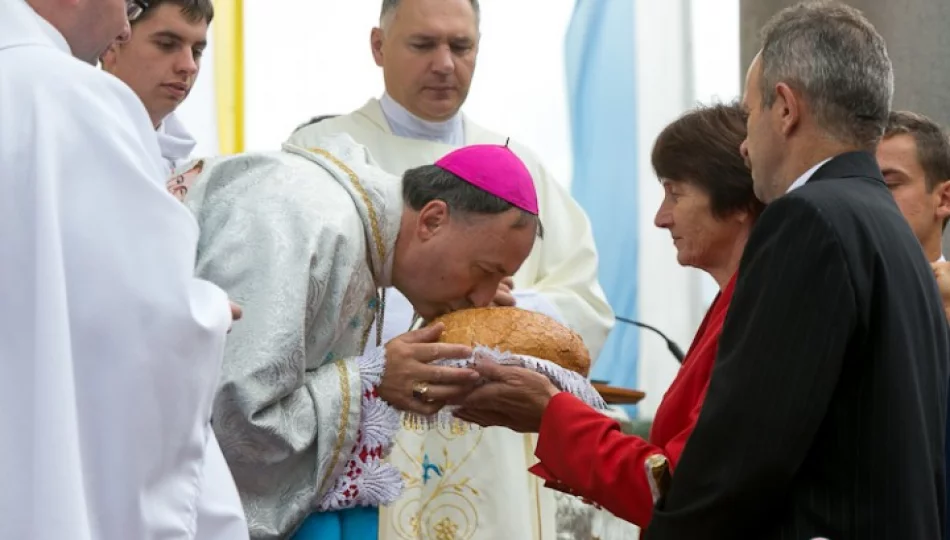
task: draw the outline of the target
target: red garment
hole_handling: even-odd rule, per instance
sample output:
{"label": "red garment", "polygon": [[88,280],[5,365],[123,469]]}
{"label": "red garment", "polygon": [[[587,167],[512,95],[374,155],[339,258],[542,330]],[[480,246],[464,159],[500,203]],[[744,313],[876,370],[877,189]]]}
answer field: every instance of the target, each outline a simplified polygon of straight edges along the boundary
{"label": "red garment", "polygon": [[648,441],[622,433],[619,423],[591,408],[569,393],[563,392],[553,397],[544,413],[535,454],[541,461],[529,470],[544,479],[548,487],[585,498],[605,508],[620,518],[645,528],[651,519],[654,503],[645,468],[645,461],[650,455],[663,454],[674,469],[699,415],[717,352],[719,338],[737,278],[733,276],[725,288],[715,299],[695,336],[681,368],[658,408]]}

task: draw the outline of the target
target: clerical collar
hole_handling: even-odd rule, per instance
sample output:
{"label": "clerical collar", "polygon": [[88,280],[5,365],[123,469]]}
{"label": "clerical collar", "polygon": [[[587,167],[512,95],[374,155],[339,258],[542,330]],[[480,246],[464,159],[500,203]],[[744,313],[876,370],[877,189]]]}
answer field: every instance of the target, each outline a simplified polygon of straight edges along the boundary
{"label": "clerical collar", "polygon": [[464,146],[464,128],[461,114],[457,114],[448,120],[440,122],[432,122],[421,119],[414,115],[385,92],[379,100],[382,110],[393,133],[398,136],[415,139],[427,140],[454,146]]}

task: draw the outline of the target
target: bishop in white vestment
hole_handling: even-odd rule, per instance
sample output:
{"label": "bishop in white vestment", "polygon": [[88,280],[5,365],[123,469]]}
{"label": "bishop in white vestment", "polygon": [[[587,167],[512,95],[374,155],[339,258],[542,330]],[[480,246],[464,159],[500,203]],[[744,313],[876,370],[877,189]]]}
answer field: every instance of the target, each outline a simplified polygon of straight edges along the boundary
{"label": "bishop in white vestment", "polygon": [[[439,537],[451,531],[455,538],[492,540],[498,538],[555,538],[555,494],[526,471],[534,462],[535,435],[518,434],[504,428],[490,428],[474,431],[430,430],[406,426],[398,435],[389,461],[398,467],[407,484],[407,493],[393,504],[380,510],[380,538],[384,540],[410,540]],[[546,238],[536,243],[531,254],[514,277],[517,306],[538,311],[565,322],[582,336],[593,358],[597,356],[613,324],[613,314],[597,281],[597,256],[588,219],[576,202],[550,175],[530,151],[511,140],[509,146],[526,163],[534,181]],[[289,138],[290,143],[307,147],[324,135],[343,131],[367,147],[374,160],[384,169],[397,175],[412,167],[435,161],[459,146],[475,144],[506,144],[508,138],[483,128],[460,112],[445,122],[428,122],[417,118],[385,93],[381,100],[373,99],[351,114],[329,118],[304,126]],[[384,341],[407,330],[413,319],[412,306],[396,291],[390,290],[386,308]]]}
{"label": "bishop in white vestment", "polygon": [[226,294],[216,286],[194,278],[194,256],[198,233],[194,218],[164,189],[165,176],[154,131],[137,96],[117,79],[71,57],[70,42],[24,0],[0,0],[0,179],[5,195],[0,200],[0,436],[0,538],[39,540],[185,540],[215,538],[213,513],[238,497],[208,423],[230,316]]}
{"label": "bishop in white vestment", "polygon": [[[516,272],[530,252],[539,229],[536,196],[529,172],[511,150],[501,146],[460,149],[455,161],[423,167],[401,180],[377,167],[364,148],[345,135],[314,139],[307,149],[286,144],[283,151],[205,159],[197,175],[187,175],[173,188],[197,217],[201,230],[197,267],[198,274],[224,287],[245,310],[228,339],[223,378],[215,406],[214,427],[239,488],[253,539],[300,538],[371,538],[363,533],[347,532],[364,517],[349,510],[391,503],[404,485],[397,470],[383,461],[401,421],[391,404],[416,413],[430,381],[437,381],[433,389],[473,384],[477,373],[466,369],[430,366],[419,361],[390,356],[392,343],[383,347],[381,332],[370,333],[374,318],[383,314],[386,286],[395,285],[427,316],[491,301],[502,277]],[[465,359],[472,350],[446,344],[427,344],[424,351],[443,351],[445,359]],[[448,168],[458,161],[476,170],[465,178]],[[412,399],[406,382],[405,401],[392,389],[413,378]],[[494,210],[464,208],[466,197],[490,206]],[[425,415],[435,413],[442,404],[423,400]],[[455,194],[453,206],[437,197],[442,191]],[[505,186],[503,196],[481,181]],[[375,532],[377,521],[373,512],[370,527]]]}

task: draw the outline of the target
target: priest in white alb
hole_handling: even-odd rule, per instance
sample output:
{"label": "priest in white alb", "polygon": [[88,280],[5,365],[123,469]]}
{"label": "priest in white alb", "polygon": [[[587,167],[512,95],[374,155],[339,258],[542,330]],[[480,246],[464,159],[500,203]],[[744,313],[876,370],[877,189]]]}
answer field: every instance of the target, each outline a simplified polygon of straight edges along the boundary
{"label": "priest in white alb", "polygon": [[[382,168],[397,175],[415,166],[432,162],[459,146],[482,143],[505,144],[508,138],[481,127],[459,111],[471,84],[479,42],[477,0],[383,0],[380,27],[372,30],[371,45],[376,64],[382,67],[386,89],[380,99],[372,99],[352,113],[302,126],[288,141],[306,147],[325,133],[346,132],[366,147]],[[391,460],[407,480],[407,494],[381,512],[379,537],[384,540],[434,539],[450,532],[457,538],[479,539],[512,538],[554,539],[558,528],[566,535],[589,534],[590,514],[586,506],[548,489],[525,471],[534,463],[535,436],[517,434],[501,427],[462,433],[444,429],[424,430],[408,426],[398,434]],[[613,314],[597,281],[597,256],[588,219],[580,207],[529,150],[511,140],[510,146],[528,167],[536,187],[545,233],[515,277],[513,292],[505,281],[499,291],[496,302],[538,311],[564,322],[581,335],[595,359],[613,324]],[[394,290],[390,292],[383,336],[385,340],[408,330],[414,319],[412,306]],[[556,497],[562,501],[560,527],[555,526]]]}
{"label": "priest in white alb", "polygon": [[[174,112],[189,94],[199,73],[202,55],[207,44],[207,34],[214,15],[212,0],[151,0],[146,3],[131,3],[129,12],[130,33],[128,39],[115,41],[100,57],[101,67],[128,85],[141,101],[152,124],[164,164],[165,178],[171,177],[175,167],[187,160],[197,143]],[[201,539],[230,540],[246,537],[248,528],[233,482],[216,442],[213,438],[209,443],[216,456],[205,463],[212,470],[205,477],[199,507],[198,534]],[[166,181],[173,187],[180,174]]]}
{"label": "priest in white alb", "polygon": [[39,540],[228,540],[246,538],[246,530],[218,536],[206,514],[224,509],[241,516],[237,494],[209,424],[226,332],[231,321],[226,294],[213,284],[193,278],[198,231],[193,217],[164,189],[165,175],[153,128],[139,99],[125,84],[94,67],[95,61],[112,41],[128,39],[127,5],[122,2],[75,2],[63,0],[0,0],[0,187],[0,349],[0,538]]}

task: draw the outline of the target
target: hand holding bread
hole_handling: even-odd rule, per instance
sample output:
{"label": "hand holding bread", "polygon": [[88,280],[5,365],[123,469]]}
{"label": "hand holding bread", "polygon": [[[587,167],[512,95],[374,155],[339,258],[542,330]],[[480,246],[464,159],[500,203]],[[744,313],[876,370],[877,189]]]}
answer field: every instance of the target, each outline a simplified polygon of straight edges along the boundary
{"label": "hand holding bread", "polygon": [[[459,403],[460,408],[453,412],[456,418],[485,427],[492,426],[503,426],[521,433],[535,432],[539,429],[544,410],[554,395],[573,386],[575,392],[578,387],[589,384],[585,379],[590,369],[591,362],[589,352],[578,334],[548,316],[514,307],[488,307],[462,310],[439,317],[431,323],[444,325],[444,330],[439,338],[439,342],[471,347],[476,353],[474,369],[482,376],[484,383],[473,390]],[[527,369],[528,365],[538,366],[536,361],[523,367],[498,364],[490,358],[492,354],[479,347],[486,347],[499,353],[539,359],[563,368],[562,380],[574,378],[580,381],[558,388],[547,368]],[[566,377],[568,371],[574,373]]]}
{"label": "hand holding bread", "polygon": [[377,390],[382,399],[398,410],[424,415],[434,415],[448,402],[466,396],[480,377],[472,370],[433,365],[436,361],[470,357],[473,353],[472,348],[461,345],[436,342],[443,328],[441,324],[436,324],[398,336],[385,345],[386,367]]}
{"label": "hand holding bread", "polygon": [[[552,318],[542,314],[514,307],[494,306],[461,310],[438,317],[421,330],[429,330],[436,346],[461,347],[473,353],[468,356],[451,359],[441,364],[454,366],[447,369],[472,368],[480,377],[480,383],[473,388],[464,389],[445,399],[445,404],[458,405],[458,409],[440,411],[436,418],[411,418],[424,426],[432,422],[443,423],[452,417],[483,426],[504,426],[520,432],[530,432],[538,430],[541,416],[552,396],[562,391],[570,392],[594,408],[605,407],[602,398],[586,378],[591,365],[590,356],[580,336]],[[426,384],[413,390],[417,398],[433,397],[435,393]]]}

